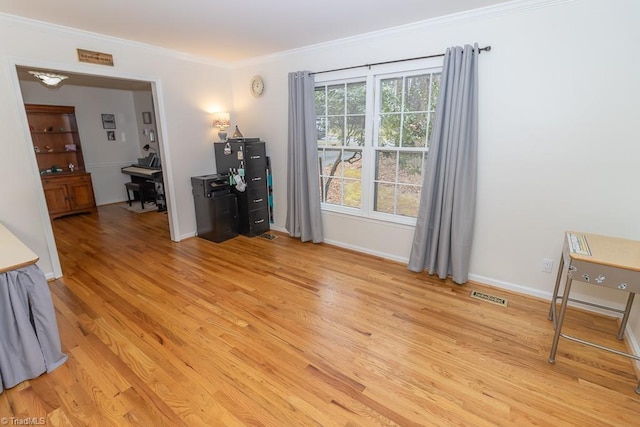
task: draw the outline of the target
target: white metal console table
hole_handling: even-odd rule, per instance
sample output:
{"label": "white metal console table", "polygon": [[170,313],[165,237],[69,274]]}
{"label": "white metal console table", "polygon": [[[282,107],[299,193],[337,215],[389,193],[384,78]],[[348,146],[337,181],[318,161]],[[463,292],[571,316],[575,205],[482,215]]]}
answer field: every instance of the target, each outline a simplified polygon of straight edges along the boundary
{"label": "white metal console table", "polygon": [[[640,357],[562,333],[562,328],[568,301],[576,302],[606,310],[624,314],[616,337],[622,341],[634,299],[635,293],[640,292],[640,241],[636,241],[576,232],[567,232],[560,261],[548,319],[553,321],[555,332],[549,362],[554,363],[560,337],[640,361]],[[573,280],[628,292],[626,307],[622,310],[575,299],[569,297]],[[558,295],[560,284],[564,271],[565,264],[568,264],[565,287],[562,295]],[[561,298],[560,312],[556,314],[556,301]],[[640,394],[640,383],[635,392]]]}

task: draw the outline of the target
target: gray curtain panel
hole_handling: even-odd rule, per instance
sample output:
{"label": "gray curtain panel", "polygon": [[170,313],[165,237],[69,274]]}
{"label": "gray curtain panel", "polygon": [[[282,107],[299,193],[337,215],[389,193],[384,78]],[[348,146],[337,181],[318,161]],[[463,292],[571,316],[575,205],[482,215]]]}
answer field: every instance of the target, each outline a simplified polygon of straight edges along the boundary
{"label": "gray curtain panel", "polygon": [[417,221],[408,267],[412,271],[421,272],[426,269],[431,274],[437,274],[442,280],[450,274],[454,282],[463,285],[468,279],[470,256],[474,224],[476,199],[478,119],[477,94],[478,90],[477,63],[479,52],[477,44],[475,46],[455,47],[446,50],[434,123],[429,149]]}
{"label": "gray curtain panel", "polygon": [[61,352],[61,347],[53,304],[47,282],[41,270],[35,265],[25,267],[0,274],[0,393],[6,388],[10,388],[26,380],[38,377],[45,372],[50,372],[65,363],[67,356]]}
{"label": "gray curtain panel", "polygon": [[312,240],[315,244],[323,241],[323,230],[322,226],[317,141],[316,119],[314,95],[314,77],[307,71],[289,73],[289,108],[288,149],[287,206],[286,227],[290,236],[300,238],[304,242]]}

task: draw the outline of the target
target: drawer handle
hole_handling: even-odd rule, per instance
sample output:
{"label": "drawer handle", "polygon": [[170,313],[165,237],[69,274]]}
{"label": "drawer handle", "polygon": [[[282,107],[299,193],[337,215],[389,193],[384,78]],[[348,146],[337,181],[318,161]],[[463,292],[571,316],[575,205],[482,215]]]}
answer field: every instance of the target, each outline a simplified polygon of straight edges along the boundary
{"label": "drawer handle", "polygon": [[259,156],[250,156],[250,159],[259,159],[262,157],[258,155]]}
{"label": "drawer handle", "polygon": [[259,224],[265,221],[263,220],[265,219],[262,219],[254,221],[255,224]]}
{"label": "drawer handle", "polygon": [[263,201],[263,199],[261,198],[257,199],[254,199],[253,202],[255,203],[259,203]]}
{"label": "drawer handle", "polygon": [[252,181],[259,181],[263,178],[261,177],[256,177],[252,178]]}
{"label": "drawer handle", "polygon": [[617,288],[621,290],[623,290],[627,289],[628,285],[625,283],[621,283]]}

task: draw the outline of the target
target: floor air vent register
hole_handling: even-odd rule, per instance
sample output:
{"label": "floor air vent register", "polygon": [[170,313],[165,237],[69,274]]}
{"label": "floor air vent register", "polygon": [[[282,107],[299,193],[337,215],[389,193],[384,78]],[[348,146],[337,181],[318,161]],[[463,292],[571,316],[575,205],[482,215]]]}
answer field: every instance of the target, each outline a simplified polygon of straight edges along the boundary
{"label": "floor air vent register", "polygon": [[507,299],[495,296],[474,290],[470,294],[471,297],[505,307],[507,307],[508,303]]}

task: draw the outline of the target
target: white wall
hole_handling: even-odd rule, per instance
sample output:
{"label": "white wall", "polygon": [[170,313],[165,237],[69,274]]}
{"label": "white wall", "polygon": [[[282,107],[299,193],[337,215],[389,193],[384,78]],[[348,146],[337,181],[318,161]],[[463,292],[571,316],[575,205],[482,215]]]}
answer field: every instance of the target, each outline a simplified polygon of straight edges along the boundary
{"label": "white wall", "polygon": [[[231,110],[230,69],[227,65],[130,42],[16,18],[0,14],[0,39],[12,41],[0,44],[0,91],[3,95],[0,104],[0,128],[4,130],[0,144],[0,180],[3,184],[0,190],[0,221],[40,257],[39,266],[50,277],[57,275],[57,253],[48,249],[53,237],[40,182],[34,165],[35,159],[30,138],[15,66],[20,65],[147,81],[153,82],[155,109],[160,125],[158,135],[163,142],[164,175],[169,182],[166,186],[170,224],[174,241],[195,233],[195,216],[190,181],[191,176],[209,173],[213,170],[213,142],[215,133],[211,123],[211,111]],[[115,67],[78,63],[76,54],[76,48],[81,48],[114,54]]]}
{"label": "white wall", "polygon": [[[140,134],[138,130],[137,118],[134,102],[134,92],[130,91],[63,85],[55,90],[51,90],[36,82],[21,81],[20,85],[25,103],[60,105],[67,105],[76,107],[76,116],[86,170],[92,174],[93,187],[97,205],[109,204],[126,200],[126,192],[123,184],[129,181],[130,177],[121,173],[121,168],[137,162],[137,158],[142,157]],[[116,141],[108,141],[106,130],[102,128],[101,113],[116,114]],[[150,99],[150,92],[146,95]]]}
{"label": "white wall", "polygon": [[[480,100],[478,202],[471,265],[471,279],[546,298],[551,296],[556,275],[541,272],[542,258],[552,258],[556,269],[565,230],[575,230],[640,240],[640,199],[635,188],[640,179],[640,131],[636,119],[640,94],[640,64],[634,52],[640,39],[640,2],[629,0],[580,0],[572,1],[513,2],[474,16],[469,14],[303,49],[244,63],[233,74],[235,111],[246,135],[263,137],[273,164],[276,226],[283,228],[286,214],[287,73],[301,69],[315,71],[444,52],[448,46],[470,44],[491,45],[493,50],[480,56]],[[400,260],[408,260],[413,228],[324,212],[323,218],[327,241]],[[625,295],[615,291],[578,285],[580,295],[621,306]],[[249,94],[248,83],[255,73],[264,76],[266,88],[263,97],[255,99]],[[640,340],[640,304],[636,304],[631,324],[636,342]]]}
{"label": "white wall", "polygon": [[[136,114],[138,129],[138,135],[140,143],[140,148],[145,156],[149,153],[141,148],[148,144],[151,146],[149,152],[154,152],[159,153],[159,146],[157,137],[154,141],[151,141],[151,132],[154,132],[157,136],[157,122],[154,111],[153,100],[151,92],[139,91],[133,92],[133,97]],[[149,112],[151,116],[151,123],[144,123],[142,113],[144,112]]]}

